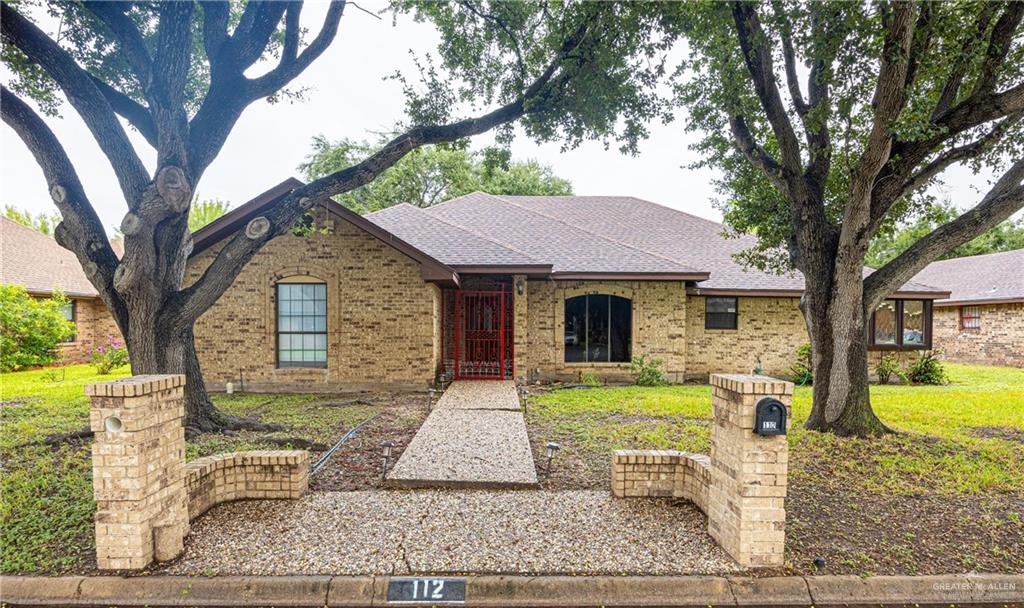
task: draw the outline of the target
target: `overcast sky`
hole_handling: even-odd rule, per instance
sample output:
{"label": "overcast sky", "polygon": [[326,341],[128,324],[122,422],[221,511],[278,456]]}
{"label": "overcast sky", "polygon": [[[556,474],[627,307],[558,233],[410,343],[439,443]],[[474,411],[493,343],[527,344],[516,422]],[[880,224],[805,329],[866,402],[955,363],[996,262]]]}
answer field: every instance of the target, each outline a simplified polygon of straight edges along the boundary
{"label": "overcast sky", "polygon": [[[380,20],[349,6],[334,44],[291,86],[310,88],[305,102],[254,103],[239,120],[228,141],[199,184],[198,193],[201,198],[219,198],[236,207],[289,176],[301,177],[296,167],[309,152],[311,138],[319,133],[335,140],[344,137],[374,139],[404,117],[404,104],[399,82],[384,79],[398,70],[414,76],[410,49],[422,55],[435,49],[437,37],[431,26],[402,19],[394,26],[390,15]],[[539,146],[521,136],[512,145],[515,159],[534,158],[553,167],[556,174],[572,181],[576,194],[603,195],[632,195],[718,221],[722,214],[714,207],[713,172],[685,169],[696,157],[687,147],[693,140],[678,122],[667,125],[653,124],[638,156],[626,156],[595,141],[563,153],[557,143]],[[66,108],[61,119],[47,120],[67,150],[108,232],[120,223],[126,209],[113,172],[88,131],[71,108]],[[36,211],[54,211],[41,170],[15,133],[4,124],[0,138],[0,203]],[[964,168],[947,172],[947,192],[959,205],[970,205],[978,200],[977,187],[984,187],[989,175],[974,176]],[[307,2],[302,23],[315,35],[325,10],[325,3]],[[130,133],[145,162],[152,168],[156,155],[134,132]],[[472,140],[475,150],[490,144],[493,139],[485,134]],[[361,2],[362,7],[380,7],[383,3]],[[53,24],[43,21],[44,28],[51,30]]]}

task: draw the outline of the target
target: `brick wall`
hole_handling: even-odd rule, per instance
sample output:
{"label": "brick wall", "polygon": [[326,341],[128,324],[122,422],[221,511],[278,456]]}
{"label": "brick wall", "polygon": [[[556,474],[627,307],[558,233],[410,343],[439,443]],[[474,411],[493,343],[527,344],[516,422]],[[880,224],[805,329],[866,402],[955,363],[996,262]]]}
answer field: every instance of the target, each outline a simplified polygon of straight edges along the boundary
{"label": "brick wall", "polygon": [[978,332],[961,332],[959,325],[960,307],[933,307],[933,348],[942,351],[944,359],[961,362],[1024,367],[1024,303],[980,305],[981,315],[981,326]]}
{"label": "brick wall", "polygon": [[798,306],[799,298],[753,297],[738,297],[737,330],[705,329],[705,297],[691,296],[686,299],[686,377],[705,381],[711,372],[736,373],[749,373],[756,367],[759,356],[765,373],[771,375],[785,375],[795,360],[797,348],[809,341],[805,323]]}
{"label": "brick wall", "polygon": [[613,454],[612,486],[614,495],[618,497],[667,497],[688,499],[703,511],[707,511],[708,490],[711,477],[710,458],[705,455],[676,451],[617,450]]}
{"label": "brick wall", "polygon": [[70,298],[75,302],[76,312],[76,335],[74,341],[59,345],[58,349],[61,354],[61,361],[65,363],[88,363],[96,347],[106,345],[111,334],[121,341],[121,335],[119,329],[100,298]]}
{"label": "brick wall", "polygon": [[[425,385],[433,380],[438,364],[434,338],[439,330],[440,289],[421,280],[419,263],[379,240],[321,208],[316,211],[316,225],[330,232],[303,237],[288,234],[268,242],[252,259],[217,303],[197,321],[195,333],[200,360],[208,386],[217,387],[244,376],[246,390],[328,390],[342,386]],[[328,352],[326,369],[296,368],[277,368],[275,284],[281,279],[298,275],[314,276],[327,284],[327,314]],[[219,244],[190,259],[184,284],[192,283],[212,261],[219,249]]]}
{"label": "brick wall", "polygon": [[185,468],[185,483],[188,495],[188,517],[193,520],[215,505],[224,502],[243,499],[297,499],[308,490],[309,454],[304,450],[263,450],[219,454],[200,458],[187,464]]}
{"label": "brick wall", "polygon": [[[686,368],[685,330],[686,326],[685,287],[683,282],[597,281],[529,281],[528,286],[528,316],[526,325],[529,333],[526,344],[527,358],[525,370],[540,370],[539,379],[576,381],[582,372],[591,372],[609,380],[629,380],[629,375],[622,363],[566,363],[564,359],[564,302],[568,298],[586,294],[607,294],[627,298],[632,301],[632,355],[646,354],[663,360],[668,379],[681,380]],[[517,358],[517,365],[522,365],[522,360]]]}

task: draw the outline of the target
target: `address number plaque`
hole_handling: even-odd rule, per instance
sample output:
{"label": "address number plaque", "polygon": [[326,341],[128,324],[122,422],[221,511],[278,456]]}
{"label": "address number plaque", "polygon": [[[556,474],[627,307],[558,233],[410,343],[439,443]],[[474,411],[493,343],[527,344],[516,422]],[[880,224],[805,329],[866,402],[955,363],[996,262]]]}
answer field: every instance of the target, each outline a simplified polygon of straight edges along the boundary
{"label": "address number plaque", "polygon": [[387,596],[387,603],[404,604],[461,604],[465,602],[466,578],[392,577],[389,581]]}

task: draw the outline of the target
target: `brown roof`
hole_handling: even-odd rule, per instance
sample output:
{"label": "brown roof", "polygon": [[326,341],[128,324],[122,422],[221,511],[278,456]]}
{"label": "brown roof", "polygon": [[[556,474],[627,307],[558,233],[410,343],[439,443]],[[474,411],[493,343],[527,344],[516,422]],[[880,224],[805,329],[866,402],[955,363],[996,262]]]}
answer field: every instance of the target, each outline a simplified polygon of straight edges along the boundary
{"label": "brown roof", "polygon": [[[403,203],[362,217],[327,199],[324,205],[415,258],[435,264],[446,272],[494,272],[540,274],[554,278],[591,279],[694,280],[696,292],[703,294],[728,293],[758,295],[799,296],[805,284],[799,272],[780,276],[743,267],[733,256],[757,243],[753,235],[729,236],[724,225],[633,197],[597,196],[500,196],[477,192],[423,209]],[[290,179],[196,232],[194,252],[198,252],[228,235],[303,182]],[[897,294],[941,298],[947,293],[925,284],[907,282]]]}
{"label": "brown roof", "polygon": [[1024,248],[1012,251],[944,260],[932,262],[913,279],[951,292],[949,298],[935,302],[938,306],[972,303],[1024,301]]}
{"label": "brown roof", "polygon": [[70,296],[89,297],[98,297],[98,293],[86,276],[75,254],[59,245],[54,239],[6,218],[0,216],[0,283],[22,285],[32,294],[51,294],[57,289]]}

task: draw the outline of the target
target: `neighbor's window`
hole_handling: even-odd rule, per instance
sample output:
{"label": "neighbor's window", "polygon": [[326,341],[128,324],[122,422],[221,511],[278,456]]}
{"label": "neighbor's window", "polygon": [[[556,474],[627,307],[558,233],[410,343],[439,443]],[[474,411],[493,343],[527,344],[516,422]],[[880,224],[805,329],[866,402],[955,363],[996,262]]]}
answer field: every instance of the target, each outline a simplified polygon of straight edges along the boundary
{"label": "neighbor's window", "polygon": [[884,349],[919,349],[930,348],[931,319],[931,302],[923,300],[900,300],[890,299],[884,301],[876,310],[872,316],[869,328],[869,344],[874,347]]}
{"label": "neighbor's window", "polygon": [[738,325],[738,298],[734,297],[707,297],[705,300],[706,307],[705,314],[705,329],[737,329]]}
{"label": "neighbor's window", "polygon": [[[75,324],[75,329],[77,330],[77,315],[76,300],[70,300],[60,307],[60,312],[65,319]],[[75,342],[77,338],[77,331],[66,339],[65,342]]]}
{"label": "neighbor's window", "polygon": [[981,306],[962,306],[960,309],[960,331],[970,333],[976,333],[980,332],[981,326]]}
{"label": "neighbor's window", "polygon": [[604,294],[592,294],[565,299],[565,362],[628,362],[630,358],[632,315],[632,304],[630,299]]}
{"label": "neighbor's window", "polygon": [[327,292],[325,283],[278,283],[277,288],[277,321],[278,367],[304,367],[325,368],[327,364]]}

